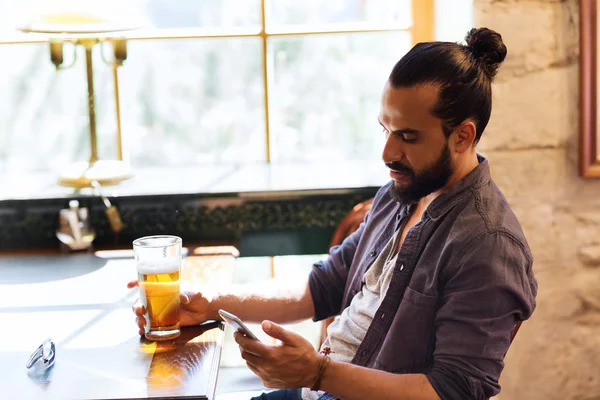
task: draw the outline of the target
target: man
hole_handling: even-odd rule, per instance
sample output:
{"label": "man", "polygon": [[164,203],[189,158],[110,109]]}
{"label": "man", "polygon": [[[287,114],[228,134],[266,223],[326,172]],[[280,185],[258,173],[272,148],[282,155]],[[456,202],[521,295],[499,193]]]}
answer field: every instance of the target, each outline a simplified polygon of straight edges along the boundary
{"label": "man", "polygon": [[[465,45],[437,42],[418,44],[395,65],[384,88],[378,120],[386,137],[382,158],[390,170],[391,182],[378,190],[369,213],[357,231],[331,250],[330,258],[315,265],[308,280],[296,291],[279,286],[247,293],[218,294],[208,298],[199,293],[182,293],[182,324],[187,325],[218,318],[216,311],[222,307],[245,320],[259,322],[267,334],[281,341],[275,346],[257,342],[236,333],[234,337],[249,368],[261,378],[266,387],[286,389],[261,395],[265,399],[468,399],[486,399],[500,392],[499,379],[515,324],[530,317],[535,307],[537,284],[532,271],[532,256],[520,226],[503,195],[491,179],[487,160],[474,150],[491,116],[491,83],[507,52],[499,33],[483,28],[469,31]],[[308,341],[276,324],[311,318],[317,321],[336,315],[320,354]],[[140,305],[135,306],[141,334],[145,323]]]}

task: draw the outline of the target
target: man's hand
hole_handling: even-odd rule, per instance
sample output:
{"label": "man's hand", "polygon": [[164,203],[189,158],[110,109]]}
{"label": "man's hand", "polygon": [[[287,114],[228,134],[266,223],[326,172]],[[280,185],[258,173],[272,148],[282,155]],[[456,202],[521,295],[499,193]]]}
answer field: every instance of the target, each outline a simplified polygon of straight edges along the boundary
{"label": "man's hand", "polygon": [[[180,322],[181,326],[197,325],[208,320],[208,315],[210,300],[203,296],[202,293],[186,291],[180,294]],[[139,334],[143,336],[146,323],[144,315],[146,311],[138,298],[132,308],[136,316],[136,322],[139,328]],[[138,280],[127,283],[127,288],[134,288],[138,286]]]}
{"label": "man's hand", "polygon": [[281,341],[276,345],[269,345],[247,338],[238,332],[234,332],[234,339],[239,345],[242,357],[246,362],[248,367],[259,377],[267,388],[286,388],[291,389],[311,386],[318,372],[322,356],[315,350],[311,343],[299,335],[286,330],[279,325],[269,321],[263,321],[262,328],[268,335]]}

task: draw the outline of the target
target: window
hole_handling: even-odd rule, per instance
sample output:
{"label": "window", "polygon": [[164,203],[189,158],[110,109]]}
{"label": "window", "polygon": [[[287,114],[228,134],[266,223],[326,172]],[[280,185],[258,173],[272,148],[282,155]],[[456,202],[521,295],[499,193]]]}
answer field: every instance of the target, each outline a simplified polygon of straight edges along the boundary
{"label": "window", "polygon": [[[217,163],[246,163],[266,161],[277,163],[319,160],[379,160],[383,139],[376,122],[380,92],[392,66],[416,41],[432,39],[433,0],[177,0],[137,0],[128,2],[105,0],[101,8],[122,15],[126,10],[153,24],[153,29],[134,32],[128,42],[128,58],[118,72],[124,154],[135,168],[154,166],[181,166]],[[88,158],[89,150],[85,70],[81,47],[74,68],[56,71],[49,58],[48,44],[16,32],[15,24],[27,11],[57,3],[38,0],[0,0],[0,91],[0,172],[57,170],[74,161]],[[94,63],[99,156],[106,159],[116,158],[114,92],[111,68],[101,60],[107,46],[96,46]]]}

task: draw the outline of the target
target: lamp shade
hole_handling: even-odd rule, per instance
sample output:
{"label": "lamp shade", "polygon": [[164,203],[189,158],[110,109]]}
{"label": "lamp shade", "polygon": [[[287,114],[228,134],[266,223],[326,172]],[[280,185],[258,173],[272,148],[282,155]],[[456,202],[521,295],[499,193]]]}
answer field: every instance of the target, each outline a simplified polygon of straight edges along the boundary
{"label": "lamp shade", "polygon": [[144,15],[143,1],[123,1],[107,0],[101,1],[79,0],[75,1],[71,0],[54,1],[50,0],[41,0],[38,7],[33,7],[21,18],[21,22],[17,28],[24,32],[32,32],[52,34],[92,34],[118,32],[146,27],[149,25]]}

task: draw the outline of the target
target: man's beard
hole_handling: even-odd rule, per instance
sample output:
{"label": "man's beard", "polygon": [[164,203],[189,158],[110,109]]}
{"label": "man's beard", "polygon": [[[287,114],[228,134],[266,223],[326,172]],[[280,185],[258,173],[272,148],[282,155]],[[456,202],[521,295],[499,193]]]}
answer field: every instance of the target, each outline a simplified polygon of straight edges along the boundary
{"label": "man's beard", "polygon": [[452,163],[449,147],[447,141],[439,158],[431,165],[425,168],[423,171],[416,174],[410,169],[397,162],[386,163],[386,167],[399,172],[409,174],[411,183],[407,186],[402,188],[396,187],[395,181],[389,188],[389,193],[395,201],[408,204],[416,202],[420,199],[444,187],[447,183],[454,170]]}

